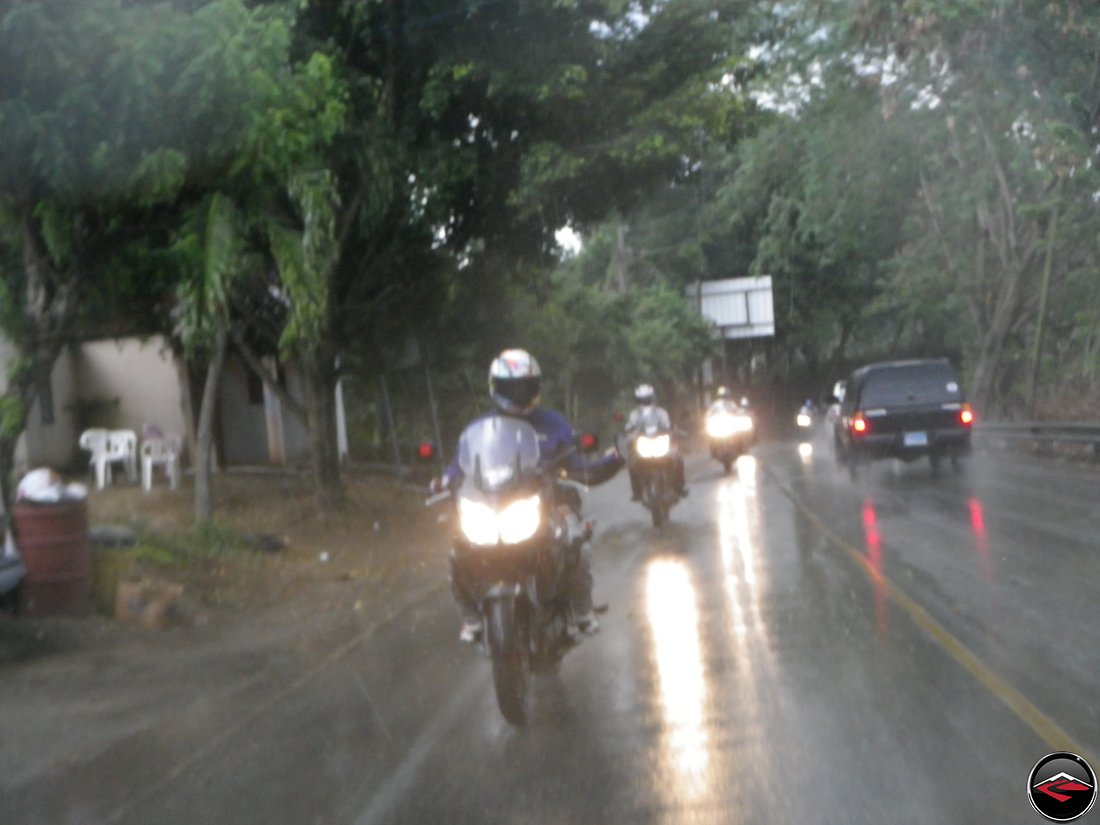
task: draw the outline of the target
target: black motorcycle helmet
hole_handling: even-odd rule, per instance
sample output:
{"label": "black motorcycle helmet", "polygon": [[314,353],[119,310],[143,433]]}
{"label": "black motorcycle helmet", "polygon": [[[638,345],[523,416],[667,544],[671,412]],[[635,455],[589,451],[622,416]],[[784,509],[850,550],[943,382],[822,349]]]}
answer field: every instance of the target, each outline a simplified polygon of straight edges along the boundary
{"label": "black motorcycle helmet", "polygon": [[541,392],[541,372],[537,360],[525,350],[517,349],[504,350],[492,363],[489,372],[489,388],[494,405],[502,412],[517,415],[528,414],[537,403]]}

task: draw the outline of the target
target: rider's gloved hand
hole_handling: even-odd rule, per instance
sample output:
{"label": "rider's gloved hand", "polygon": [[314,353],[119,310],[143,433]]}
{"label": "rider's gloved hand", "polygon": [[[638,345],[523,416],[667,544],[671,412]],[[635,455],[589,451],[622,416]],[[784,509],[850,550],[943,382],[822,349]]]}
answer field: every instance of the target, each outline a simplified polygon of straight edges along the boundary
{"label": "rider's gloved hand", "polygon": [[429,489],[432,494],[440,493],[446,490],[449,486],[449,480],[443,476],[437,476],[432,478],[429,484]]}

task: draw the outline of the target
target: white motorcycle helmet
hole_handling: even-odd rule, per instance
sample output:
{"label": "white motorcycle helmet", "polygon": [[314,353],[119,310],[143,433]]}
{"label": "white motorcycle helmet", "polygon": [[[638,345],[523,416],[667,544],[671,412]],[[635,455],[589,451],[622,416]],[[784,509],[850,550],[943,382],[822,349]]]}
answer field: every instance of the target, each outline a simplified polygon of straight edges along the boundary
{"label": "white motorcycle helmet", "polygon": [[521,349],[510,349],[502,352],[493,360],[489,370],[489,389],[494,404],[503,412],[516,415],[528,414],[534,408],[539,398],[541,389],[541,371],[537,361],[530,353]]}
{"label": "white motorcycle helmet", "polygon": [[640,404],[645,406],[649,406],[655,404],[655,395],[654,388],[648,384],[642,384],[635,388],[634,393],[635,400]]}

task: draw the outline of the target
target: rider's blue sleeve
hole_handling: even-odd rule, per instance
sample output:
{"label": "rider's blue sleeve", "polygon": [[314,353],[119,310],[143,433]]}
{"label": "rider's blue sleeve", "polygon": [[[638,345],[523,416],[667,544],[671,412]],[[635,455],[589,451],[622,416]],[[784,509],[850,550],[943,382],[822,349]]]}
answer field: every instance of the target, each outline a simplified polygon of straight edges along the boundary
{"label": "rider's blue sleeve", "polygon": [[458,453],[457,448],[451,461],[442,473],[442,477],[445,488],[452,485],[461,472],[458,463]]}
{"label": "rider's blue sleeve", "polygon": [[545,463],[550,463],[572,446],[574,438],[573,430],[562,414],[549,409],[538,407],[525,417],[539,435],[541,459]]}
{"label": "rider's blue sleeve", "polygon": [[[536,408],[528,418],[533,427],[543,436],[541,446],[545,457],[548,461],[575,447],[575,434],[565,417],[555,411],[544,408]],[[594,460],[590,460],[581,452],[573,450],[565,461],[564,467],[570,476],[588,483],[601,483],[615,474],[622,464],[622,460],[616,455],[604,455]]]}

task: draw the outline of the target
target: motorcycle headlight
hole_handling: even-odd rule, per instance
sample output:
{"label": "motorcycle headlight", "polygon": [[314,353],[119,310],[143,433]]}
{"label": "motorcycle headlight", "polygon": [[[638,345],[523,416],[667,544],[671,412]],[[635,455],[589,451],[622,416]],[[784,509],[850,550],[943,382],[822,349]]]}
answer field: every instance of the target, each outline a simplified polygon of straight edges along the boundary
{"label": "motorcycle headlight", "polygon": [[463,533],[470,542],[477,545],[493,545],[499,542],[499,531],[497,515],[491,507],[483,503],[464,498],[459,498],[458,505],[460,527]]}
{"label": "motorcycle headlight", "polygon": [[529,498],[514,501],[498,513],[489,505],[459,497],[458,507],[460,528],[467,539],[474,545],[491,546],[499,543],[514,544],[527,540],[536,532],[541,521],[541,497],[536,495]]}
{"label": "motorcycle headlight", "polygon": [[798,426],[803,427],[810,427],[812,423],[811,417],[807,414],[803,413],[799,413],[797,416],[797,422]]}
{"label": "motorcycle headlight", "polygon": [[734,430],[737,432],[748,432],[752,431],[754,426],[752,417],[747,415],[736,415],[733,419]]}
{"label": "motorcycle headlight", "polygon": [[539,495],[535,495],[529,498],[518,500],[510,504],[499,514],[498,519],[501,540],[506,544],[515,544],[526,540],[533,536],[539,526],[541,519],[541,503]]}
{"label": "motorcycle headlight", "polygon": [[716,439],[723,439],[732,436],[736,430],[735,425],[734,417],[726,414],[712,416],[706,420],[706,431],[709,437]]}
{"label": "motorcycle headlight", "polygon": [[669,453],[670,447],[670,436],[668,433],[655,436],[639,436],[636,441],[636,451],[641,458],[652,459],[663,458]]}

